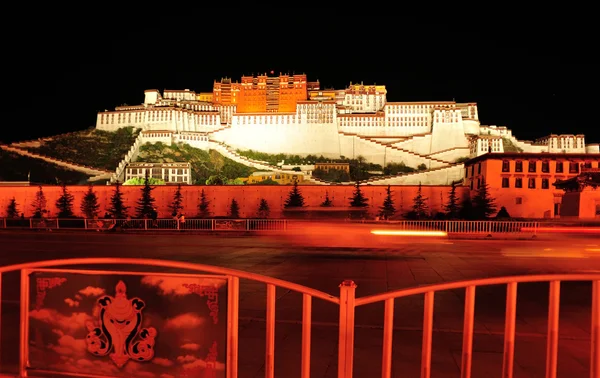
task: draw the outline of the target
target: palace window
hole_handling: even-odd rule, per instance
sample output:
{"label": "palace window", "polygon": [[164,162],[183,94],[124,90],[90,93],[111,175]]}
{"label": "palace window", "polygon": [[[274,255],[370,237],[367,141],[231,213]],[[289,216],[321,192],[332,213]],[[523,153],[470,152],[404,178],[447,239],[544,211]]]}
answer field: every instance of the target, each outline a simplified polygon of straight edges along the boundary
{"label": "palace window", "polygon": [[584,168],[592,168],[592,163],[590,162],[585,162],[584,164]]}
{"label": "palace window", "polygon": [[523,170],[523,162],[521,161],[516,161],[515,164],[515,172],[522,172]]}
{"label": "palace window", "polygon": [[509,178],[505,177],[503,177],[502,180],[502,188],[509,188]]}
{"label": "palace window", "polygon": [[556,162],[556,173],[562,173],[564,168],[563,166],[563,162]]}
{"label": "palace window", "polygon": [[549,189],[549,179],[545,178],[543,178],[541,184],[541,188],[544,189]]}
{"label": "palace window", "polygon": [[569,165],[569,173],[578,173],[579,171],[579,167],[577,163],[575,162],[570,162]]}
{"label": "palace window", "polygon": [[536,187],[536,179],[534,178],[529,178],[528,183],[528,188],[531,189],[535,189]]}
{"label": "palace window", "polygon": [[521,205],[522,203],[522,197],[516,197],[516,203],[517,205]]}
{"label": "palace window", "polygon": [[516,178],[515,181],[515,188],[522,188],[522,178]]}
{"label": "palace window", "polygon": [[544,173],[548,173],[549,171],[549,162],[547,161],[543,161],[542,164],[542,172]]}
{"label": "palace window", "polygon": [[528,172],[532,173],[536,172],[536,161],[529,161],[528,164]]}
{"label": "palace window", "polygon": [[510,162],[508,160],[504,160],[502,163],[502,172],[510,172]]}
{"label": "palace window", "polygon": [[481,174],[481,163],[479,163],[478,166],[478,174]]}

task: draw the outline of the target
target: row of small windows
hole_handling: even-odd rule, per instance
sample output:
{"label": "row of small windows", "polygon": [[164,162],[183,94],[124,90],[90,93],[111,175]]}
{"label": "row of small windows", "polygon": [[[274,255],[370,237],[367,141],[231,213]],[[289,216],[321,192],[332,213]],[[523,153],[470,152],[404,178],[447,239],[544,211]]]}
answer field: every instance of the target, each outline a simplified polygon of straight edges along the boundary
{"label": "row of small windows", "polygon": [[[537,180],[536,178],[528,178],[527,181],[529,189],[535,189]],[[549,189],[549,178],[541,178],[541,189]],[[506,177],[502,177],[502,188],[510,188],[510,179]],[[523,188],[523,178],[515,178],[514,187],[517,188]]]}
{"label": "row of small windows", "polygon": [[[537,172],[537,161],[528,161],[527,172],[532,173]],[[575,162],[569,162],[569,173],[579,173],[579,163]],[[550,168],[549,161],[541,161],[541,172],[546,173],[550,173]],[[556,161],[555,172],[557,173],[564,173],[564,162]],[[510,172],[510,161],[504,160],[502,163],[502,172]],[[515,161],[515,172],[523,172],[523,161]],[[592,168],[592,162],[586,162],[583,164],[584,168]],[[599,163],[598,163],[600,168],[600,161]]]}

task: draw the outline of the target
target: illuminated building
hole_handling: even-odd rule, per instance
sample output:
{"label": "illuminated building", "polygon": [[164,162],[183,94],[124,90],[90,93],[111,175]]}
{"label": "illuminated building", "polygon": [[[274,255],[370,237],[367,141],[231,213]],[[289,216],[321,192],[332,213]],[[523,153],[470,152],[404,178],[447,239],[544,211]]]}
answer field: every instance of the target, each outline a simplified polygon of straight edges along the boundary
{"label": "illuminated building", "polygon": [[[600,154],[599,144],[586,144],[583,135],[552,135],[533,141],[518,140],[505,126],[481,125],[477,106],[475,102],[459,103],[451,101],[387,102],[387,88],[383,85],[351,84],[343,89],[322,89],[318,81],[309,82],[306,75],[265,75],[243,76],[238,82],[226,77],[214,82],[212,97],[187,90],[169,90],[162,93],[156,89],[146,90],[143,104],[134,106],[121,106],[112,111],[98,112],[96,125],[98,129],[111,131],[123,127],[132,126],[143,129],[140,142],[152,142],[156,139],[167,138],[174,142],[189,143],[204,149],[216,149],[227,157],[245,163],[234,150],[251,150],[272,154],[282,153],[301,156],[314,155],[332,159],[363,157],[366,162],[384,166],[389,163],[401,163],[413,168],[424,166],[425,170],[414,174],[375,179],[371,184],[448,184],[463,178],[464,167],[458,161],[490,153],[518,152],[529,153]],[[158,132],[163,136],[151,137],[145,132]]]}
{"label": "illuminated building", "polygon": [[[234,82],[229,78],[222,78],[219,82],[215,81],[213,87],[213,103],[221,105],[236,105],[236,113],[290,112],[296,111],[296,103],[308,99],[307,90],[308,86],[306,74],[296,75],[281,74],[278,76],[269,76],[265,74],[256,76],[242,76],[240,82]],[[318,82],[309,84],[311,89],[319,89]]]}
{"label": "illuminated building", "polygon": [[295,182],[299,183],[303,182],[303,174],[300,173],[296,174],[285,173],[269,172],[254,172],[247,178],[241,178],[247,184],[259,184],[266,180],[271,180],[276,182],[282,185],[287,185],[292,184]]}
{"label": "illuminated building", "polygon": [[349,163],[338,163],[332,162],[334,163],[315,163],[315,169],[318,169],[325,172],[329,172],[329,170],[333,169],[348,172],[349,174]]}
{"label": "illuminated building", "polygon": [[147,172],[149,177],[162,180],[166,183],[185,184],[192,184],[191,171],[191,164],[182,162],[168,163],[141,163],[136,162],[127,164],[125,171],[125,181],[126,181],[132,178],[145,178]]}
{"label": "illuminated building", "polygon": [[559,188],[555,188],[552,184],[579,176],[585,170],[600,168],[600,154],[530,153],[488,153],[469,160],[464,163],[464,183],[471,191],[471,199],[475,196],[477,191],[484,182],[489,186],[490,196],[496,200],[497,210],[502,206],[506,207],[511,217],[526,218],[553,218],[561,216],[561,205],[564,191]]}

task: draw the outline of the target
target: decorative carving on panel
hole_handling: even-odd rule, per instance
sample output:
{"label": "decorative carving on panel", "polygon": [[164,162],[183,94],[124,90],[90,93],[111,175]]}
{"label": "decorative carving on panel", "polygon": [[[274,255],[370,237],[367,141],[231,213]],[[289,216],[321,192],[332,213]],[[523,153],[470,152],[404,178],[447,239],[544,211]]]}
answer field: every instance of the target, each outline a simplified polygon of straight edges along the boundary
{"label": "decorative carving on panel", "polygon": [[100,310],[98,322],[98,326],[88,325],[90,331],[86,338],[87,350],[97,356],[104,356],[109,355],[111,359],[119,368],[123,367],[128,360],[133,359],[137,361],[148,361],[153,358],[155,340],[157,333],[154,327],[142,328],[142,311],[146,304],[139,298],[127,299],[126,286],[122,280],[116,286],[116,296],[103,296],[97,300]]}

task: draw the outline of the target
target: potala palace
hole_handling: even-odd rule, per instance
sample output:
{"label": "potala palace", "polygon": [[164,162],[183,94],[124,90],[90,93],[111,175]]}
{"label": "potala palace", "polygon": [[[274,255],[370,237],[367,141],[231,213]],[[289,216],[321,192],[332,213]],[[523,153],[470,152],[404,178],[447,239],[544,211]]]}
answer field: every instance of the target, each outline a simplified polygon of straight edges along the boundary
{"label": "potala palace", "polygon": [[117,169],[114,179],[122,179],[124,165],[135,160],[140,144],[162,142],[167,144],[183,142],[202,149],[216,149],[226,156],[242,163],[272,170],[282,169],[243,158],[234,151],[251,149],[258,152],[324,156],[331,159],[364,157],[367,161],[383,165],[402,162],[414,168],[424,163],[428,170],[417,173],[374,179],[373,184],[448,184],[464,177],[464,169],[457,159],[491,153],[504,152],[507,146],[518,151],[538,153],[600,153],[598,144],[585,144],[584,135],[550,135],[534,141],[519,141],[507,127],[481,125],[476,103],[457,103],[453,101],[407,102],[386,102],[386,86],[376,85],[351,84],[345,89],[321,89],[319,82],[308,82],[306,75],[287,75],[271,76],[243,76],[238,83],[226,78],[214,82],[212,93],[198,93],[188,90],[146,90],[143,104],[132,106],[118,106],[115,110],[98,112],[96,128],[110,131],[129,126],[143,129],[138,139],[125,159]]}

